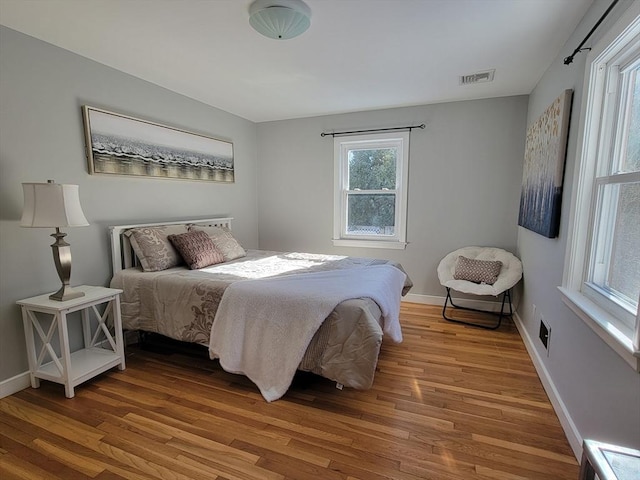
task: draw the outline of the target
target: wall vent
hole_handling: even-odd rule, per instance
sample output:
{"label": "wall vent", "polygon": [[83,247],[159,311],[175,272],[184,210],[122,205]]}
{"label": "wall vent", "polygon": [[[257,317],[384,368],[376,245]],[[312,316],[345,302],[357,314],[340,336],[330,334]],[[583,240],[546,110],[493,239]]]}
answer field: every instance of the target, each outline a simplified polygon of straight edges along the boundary
{"label": "wall vent", "polygon": [[467,85],[479,83],[484,83],[494,81],[495,69],[491,69],[493,70],[489,70],[461,76],[459,77],[460,81],[460,85]]}

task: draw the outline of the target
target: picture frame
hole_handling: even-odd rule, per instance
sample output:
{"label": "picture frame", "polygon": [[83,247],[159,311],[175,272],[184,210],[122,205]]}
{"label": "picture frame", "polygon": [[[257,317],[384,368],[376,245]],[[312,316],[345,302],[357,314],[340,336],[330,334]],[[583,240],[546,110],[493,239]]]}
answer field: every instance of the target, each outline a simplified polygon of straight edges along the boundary
{"label": "picture frame", "polygon": [[559,96],[527,130],[526,138],[522,186],[519,213],[518,225],[549,238],[556,238],[559,233],[564,170],[573,90],[567,89]]}
{"label": "picture frame", "polygon": [[88,166],[89,174],[119,175],[156,178],[209,181],[227,183],[235,182],[233,143],[149,121],[85,105],[82,109]]}

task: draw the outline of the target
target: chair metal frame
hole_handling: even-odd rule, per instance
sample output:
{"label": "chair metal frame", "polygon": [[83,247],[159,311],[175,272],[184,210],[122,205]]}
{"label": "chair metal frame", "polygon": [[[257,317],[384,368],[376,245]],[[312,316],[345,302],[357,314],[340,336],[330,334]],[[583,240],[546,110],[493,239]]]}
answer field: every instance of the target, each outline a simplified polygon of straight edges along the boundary
{"label": "chair metal frame", "polygon": [[[453,302],[453,298],[451,296],[451,287],[445,287],[447,291],[446,299],[443,307],[442,314],[443,318],[448,321],[471,326],[490,330],[494,330],[500,327],[503,318],[508,317],[512,317],[513,313],[511,299],[511,289],[508,289],[503,292],[500,312],[488,311],[469,307],[465,307],[457,305]],[[498,316],[497,324],[493,325],[487,325],[456,319],[451,317],[447,317],[446,311],[449,301],[454,308],[459,309],[483,313]],[[507,315],[505,312],[505,303],[508,298],[509,312]]]}

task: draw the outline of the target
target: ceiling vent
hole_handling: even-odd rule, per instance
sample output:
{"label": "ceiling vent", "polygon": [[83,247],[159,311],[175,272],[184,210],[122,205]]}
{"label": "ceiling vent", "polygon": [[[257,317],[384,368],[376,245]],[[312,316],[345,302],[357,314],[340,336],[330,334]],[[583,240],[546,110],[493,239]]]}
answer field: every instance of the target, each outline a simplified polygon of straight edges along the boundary
{"label": "ceiling vent", "polygon": [[491,69],[493,70],[489,70],[475,73],[461,76],[459,77],[460,81],[460,85],[467,85],[479,83],[485,83],[493,81],[495,73],[495,69]]}

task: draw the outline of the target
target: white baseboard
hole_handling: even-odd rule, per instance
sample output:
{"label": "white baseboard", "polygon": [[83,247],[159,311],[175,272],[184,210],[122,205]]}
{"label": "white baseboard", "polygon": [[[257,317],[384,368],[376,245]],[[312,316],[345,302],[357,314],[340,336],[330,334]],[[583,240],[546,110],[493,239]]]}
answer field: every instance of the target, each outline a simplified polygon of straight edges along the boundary
{"label": "white baseboard", "polygon": [[582,455],[582,438],[576,426],[571,417],[567,408],[559,394],[552,379],[541,358],[522,320],[516,312],[513,317],[516,326],[524,343],[528,353],[533,362],[534,366],[559,420],[576,458],[580,463]]}
{"label": "white baseboard", "polygon": [[[489,311],[499,312],[501,307],[501,301],[492,301],[456,298],[454,297],[455,304],[468,308],[472,308],[481,309]],[[404,301],[423,304],[444,306],[445,296],[435,296],[409,293],[401,299]]]}
{"label": "white baseboard", "polygon": [[0,399],[14,394],[26,388],[30,387],[30,375],[28,371],[5,380],[0,383]]}

